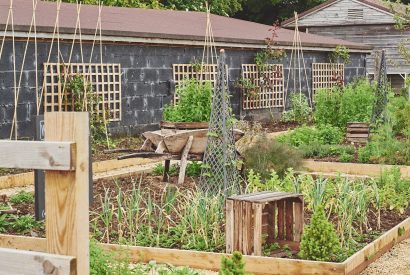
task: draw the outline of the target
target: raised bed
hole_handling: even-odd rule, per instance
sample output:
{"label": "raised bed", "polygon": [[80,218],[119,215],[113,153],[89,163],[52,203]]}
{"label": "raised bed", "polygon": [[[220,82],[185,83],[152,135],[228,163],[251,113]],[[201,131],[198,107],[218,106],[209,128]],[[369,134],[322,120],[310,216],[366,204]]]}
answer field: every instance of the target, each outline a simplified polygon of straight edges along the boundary
{"label": "raised bed", "polygon": [[[111,160],[101,161],[93,163],[93,174],[107,173],[113,170],[123,169],[128,167],[140,165],[145,165],[151,163],[156,162],[156,160],[136,158],[131,159],[127,159],[119,160],[115,159]],[[0,190],[3,189],[33,185],[34,183],[34,172],[28,172],[26,173],[16,174],[4,176],[0,177]]]}
{"label": "raised bed", "polygon": [[376,177],[381,175],[382,172],[387,169],[391,169],[395,167],[400,167],[401,176],[404,178],[410,178],[410,166],[406,166],[375,164],[348,163],[336,162],[330,162],[310,160],[303,160],[303,167],[308,171],[314,172],[331,173],[340,173],[352,175],[364,175]]}
{"label": "raised bed", "polygon": [[[397,243],[409,237],[410,237],[410,218],[408,218],[385,233],[377,239],[341,263],[337,263],[287,259],[257,256],[244,256],[246,271],[255,274],[358,274]],[[126,252],[133,262],[146,263],[153,260],[159,263],[165,263],[177,266],[188,266],[193,268],[218,271],[220,267],[221,258],[227,254],[195,251],[170,249],[106,244],[99,244],[106,250]],[[11,248],[46,252],[46,240],[42,238],[37,238],[6,235],[0,235],[0,246],[6,248]]]}

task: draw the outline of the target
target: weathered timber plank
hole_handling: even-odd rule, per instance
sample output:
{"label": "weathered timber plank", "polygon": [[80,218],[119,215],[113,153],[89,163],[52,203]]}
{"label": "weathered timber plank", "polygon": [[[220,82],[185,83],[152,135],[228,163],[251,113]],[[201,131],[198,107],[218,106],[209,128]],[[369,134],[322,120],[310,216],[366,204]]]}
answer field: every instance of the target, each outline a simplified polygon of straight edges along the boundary
{"label": "weathered timber plank", "polygon": [[31,169],[50,170],[58,170],[65,171],[74,170],[75,166],[75,144],[72,142],[54,142],[32,141],[18,141],[0,140],[0,150],[1,154],[0,161],[0,167],[5,168]]}
{"label": "weathered timber plank", "polygon": [[57,255],[23,250],[0,248],[0,274],[31,275],[56,274],[61,275],[70,275],[75,274],[75,265],[76,261],[74,257]]}
{"label": "weathered timber plank", "polygon": [[254,226],[253,234],[254,232],[253,241],[253,255],[257,256],[261,256],[262,254],[262,239],[263,241],[262,234],[262,211],[263,207],[262,204],[254,203],[252,204],[253,212],[253,228]]}
{"label": "weathered timber plank", "polygon": [[64,112],[50,112],[45,114],[45,137],[46,141],[72,141],[76,142],[76,168],[74,172],[46,171],[45,180],[46,231],[47,247],[47,252],[55,254],[74,256],[77,261],[77,274],[89,274],[89,181],[89,113]]}
{"label": "weathered timber plank", "polygon": [[226,218],[225,233],[226,239],[225,237],[226,243],[225,241],[226,247],[226,252],[228,253],[232,253],[233,251],[234,230],[234,218],[233,201],[231,200],[226,200],[225,205],[226,212],[225,216]]}

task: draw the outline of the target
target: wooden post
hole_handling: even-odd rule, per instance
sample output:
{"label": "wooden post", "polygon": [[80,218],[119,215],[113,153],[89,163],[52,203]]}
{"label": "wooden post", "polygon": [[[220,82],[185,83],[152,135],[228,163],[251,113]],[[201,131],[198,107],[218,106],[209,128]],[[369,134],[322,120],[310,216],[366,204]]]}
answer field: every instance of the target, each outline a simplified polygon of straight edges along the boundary
{"label": "wooden post", "polygon": [[300,242],[303,231],[304,215],[304,206],[303,199],[302,201],[294,203],[294,227],[295,225],[294,232],[294,241],[296,242]]}
{"label": "wooden post", "polygon": [[181,157],[180,168],[178,180],[178,184],[183,184],[185,179],[185,174],[187,163],[188,154],[191,148],[193,141],[193,136],[189,136],[188,140],[183,150]]}
{"label": "wooden post", "polygon": [[286,227],[285,225],[286,231],[286,240],[291,241],[293,241],[293,213],[293,200],[291,199],[287,199],[285,202],[285,210],[286,208],[285,215],[285,219]]}
{"label": "wooden post", "polygon": [[262,204],[255,203],[253,204],[254,212],[254,241],[253,239],[254,244],[253,245],[254,249],[253,251],[255,256],[261,256],[262,254],[262,208],[263,210]]}
{"label": "wooden post", "polygon": [[276,237],[280,240],[284,240],[285,230],[285,215],[284,202],[282,199],[281,201],[277,201],[278,215],[277,223],[278,227],[278,237]]}
{"label": "wooden post", "polygon": [[225,206],[226,220],[225,230],[226,240],[226,253],[232,253],[233,251],[234,231],[234,214],[233,201],[231,200],[226,200]]}
{"label": "wooden post", "polygon": [[164,165],[163,178],[163,182],[168,182],[168,177],[170,166],[170,161],[172,160],[168,159],[167,159],[163,162],[165,163]]}
{"label": "wooden post", "polygon": [[64,112],[51,112],[45,114],[45,137],[46,141],[70,141],[76,143],[76,156],[75,171],[61,172],[63,171],[46,171],[45,178],[46,232],[47,246],[47,252],[50,253],[76,257],[77,269],[77,274],[89,274],[89,117],[88,113]]}

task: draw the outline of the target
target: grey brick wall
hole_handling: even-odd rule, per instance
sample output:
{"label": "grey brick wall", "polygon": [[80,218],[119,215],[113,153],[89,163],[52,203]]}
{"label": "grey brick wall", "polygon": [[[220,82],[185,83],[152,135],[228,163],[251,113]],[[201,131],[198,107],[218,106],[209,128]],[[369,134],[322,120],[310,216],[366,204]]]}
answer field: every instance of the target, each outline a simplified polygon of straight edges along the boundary
{"label": "grey brick wall", "polygon": [[[172,64],[181,63],[189,63],[194,60],[202,60],[202,48],[138,45],[113,43],[103,45],[103,63],[120,63],[122,68],[122,122],[110,123],[110,131],[114,134],[132,134],[159,127],[158,123],[161,119],[163,107],[171,102],[174,89],[172,81]],[[19,137],[33,137],[35,132],[34,123],[34,116],[36,112],[35,77],[34,44],[30,43],[28,50],[26,63],[23,71],[17,110],[17,115]],[[6,41],[2,57],[0,61],[0,138],[9,138],[14,111],[13,72],[13,58],[12,45],[10,41]],[[235,114],[249,117],[253,112],[241,112],[240,107],[240,90],[234,87],[234,83],[240,78],[241,64],[246,63],[254,63],[255,50],[226,49],[227,63],[229,70],[230,91],[232,95],[232,103]],[[365,72],[365,54],[351,53],[351,62],[346,66],[345,75],[345,81],[348,82],[359,75],[363,76]],[[38,46],[38,71],[40,88],[43,81],[42,77],[43,63],[47,61],[50,46],[50,42],[40,42]],[[311,64],[315,62],[328,62],[328,52],[305,52],[305,59],[307,70],[307,75],[311,78]],[[19,78],[25,43],[16,41],[16,57],[17,79]],[[72,42],[60,42],[60,48],[64,61],[67,62]],[[91,44],[83,43],[83,50],[86,64],[90,59]],[[96,44],[91,62],[100,62],[100,47]],[[81,62],[79,45],[75,45],[72,62]],[[287,79],[287,69],[289,65],[290,53],[283,60],[285,67],[285,79]],[[51,62],[56,62],[57,47],[54,43]],[[265,110],[254,112],[258,114],[270,114]]]}

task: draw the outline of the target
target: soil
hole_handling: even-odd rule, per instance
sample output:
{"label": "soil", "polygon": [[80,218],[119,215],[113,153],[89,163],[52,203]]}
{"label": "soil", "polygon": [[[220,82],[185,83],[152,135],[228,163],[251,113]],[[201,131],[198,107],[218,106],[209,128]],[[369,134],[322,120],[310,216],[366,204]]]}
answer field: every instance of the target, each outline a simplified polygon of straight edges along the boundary
{"label": "soil", "polygon": [[[140,136],[136,136],[134,137],[128,137],[116,138],[111,141],[113,141],[110,149],[135,149],[135,150],[139,149],[142,145],[144,141],[144,139]],[[119,156],[127,154],[128,153],[104,153],[104,151],[108,149],[106,144],[95,144],[93,145],[93,149],[92,156],[93,162],[98,161],[102,161],[111,159],[115,159]]]}
{"label": "soil", "polygon": [[285,131],[293,129],[299,126],[296,122],[287,122],[275,121],[271,121],[273,122],[263,123],[262,122],[262,126],[268,133]]}

